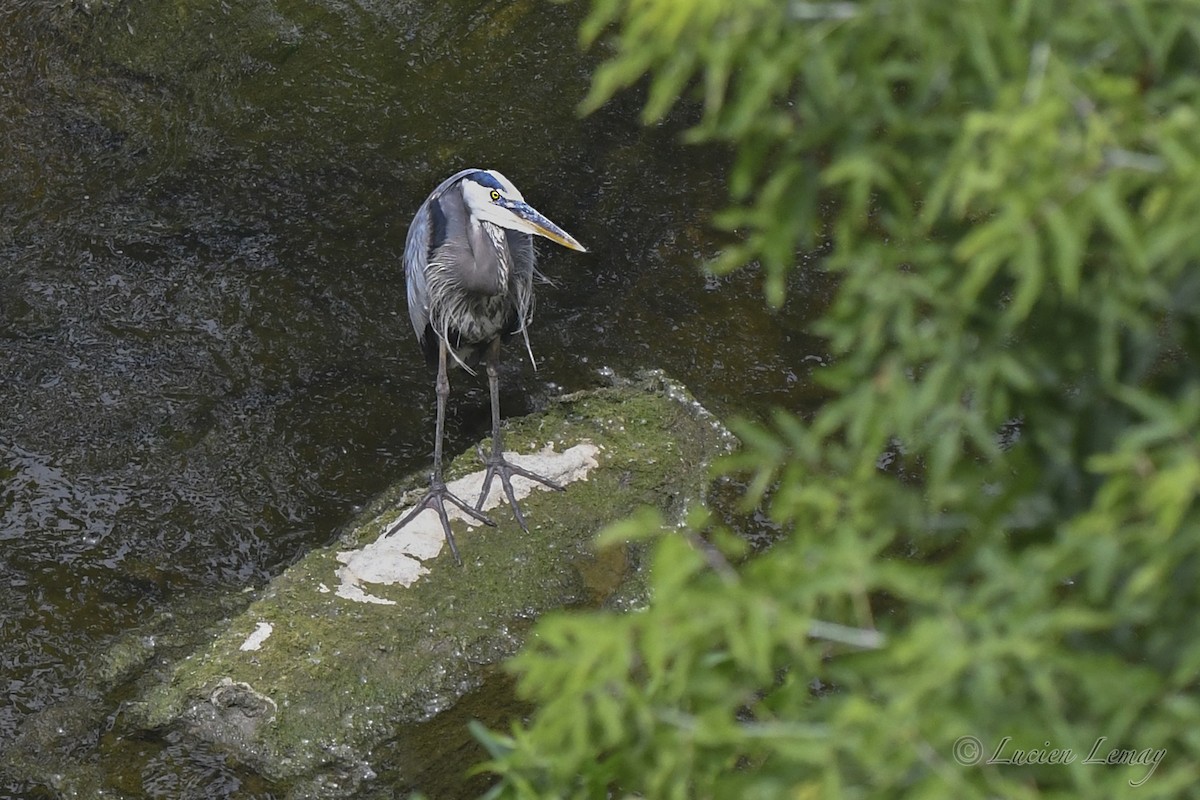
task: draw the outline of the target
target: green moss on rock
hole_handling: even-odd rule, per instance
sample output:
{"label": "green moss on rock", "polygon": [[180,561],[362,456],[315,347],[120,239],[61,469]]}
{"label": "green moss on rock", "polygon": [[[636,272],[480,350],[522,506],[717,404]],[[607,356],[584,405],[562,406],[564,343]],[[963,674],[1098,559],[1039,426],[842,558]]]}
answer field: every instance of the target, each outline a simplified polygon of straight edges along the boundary
{"label": "green moss on rock", "polygon": [[[497,529],[454,527],[465,566],[458,567],[446,551],[426,564],[431,572],[411,587],[371,585],[371,593],[393,605],[350,601],[336,594],[339,551],[373,542],[398,515],[397,500],[422,483],[421,476],[409,477],[384,494],[343,532],[337,545],[312,552],[272,582],[246,610],[228,623],[206,648],[178,662],[166,682],[145,693],[135,711],[145,727],[178,726],[200,739],[221,744],[268,778],[288,779],[332,773],[351,785],[371,773],[365,754],[406,725],[427,720],[479,685],[486,668],[516,651],[530,620],[547,611],[565,606],[601,603],[619,589],[626,597],[637,583],[637,554],[620,550],[597,554],[591,545],[598,530],[647,504],[676,515],[705,492],[710,459],[729,445],[729,434],[685,392],[657,373],[635,382],[560,398],[542,413],[506,423],[505,448],[528,453],[552,444],[559,453],[583,441],[597,445],[599,467],[563,492],[535,492],[522,502],[531,530],[522,533],[507,506],[492,510]],[[447,467],[450,478],[479,469],[473,448]],[[263,622],[272,630],[258,650],[239,649]]]}

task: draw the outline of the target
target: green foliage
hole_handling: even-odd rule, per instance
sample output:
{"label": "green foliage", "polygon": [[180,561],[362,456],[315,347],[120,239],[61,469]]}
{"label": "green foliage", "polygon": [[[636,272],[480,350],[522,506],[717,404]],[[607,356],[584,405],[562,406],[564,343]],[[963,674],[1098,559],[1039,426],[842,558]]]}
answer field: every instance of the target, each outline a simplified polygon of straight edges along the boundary
{"label": "green foliage", "polygon": [[[513,667],[538,711],[527,723],[491,740],[501,795],[525,797],[1111,797],[1173,797],[1197,791],[1200,756],[1200,375],[1195,358],[1200,340],[1200,4],[1197,0],[943,1],[596,0],[582,37],[611,47],[585,107],[647,78],[647,122],[689,97],[704,109],[692,138],[729,143],[737,158],[729,181],[734,205],[717,220],[740,236],[714,268],[761,267],[768,303],[784,303],[799,251],[827,240],[840,288],[817,330],[829,343],[831,365],[820,374],[834,396],[810,421],[779,411],[769,425],[740,424],[744,449],[722,468],[750,476],[747,507],[762,506],[788,534],[771,549],[731,568],[698,534],[724,544],[729,539],[701,513],[687,531],[662,530],[653,547],[653,602],[639,614],[571,613],[544,619]],[[1070,763],[1004,763],[1034,749],[1071,749]],[[663,528],[645,517],[617,532],[621,537]],[[1097,765],[1115,749],[1130,765]]]}

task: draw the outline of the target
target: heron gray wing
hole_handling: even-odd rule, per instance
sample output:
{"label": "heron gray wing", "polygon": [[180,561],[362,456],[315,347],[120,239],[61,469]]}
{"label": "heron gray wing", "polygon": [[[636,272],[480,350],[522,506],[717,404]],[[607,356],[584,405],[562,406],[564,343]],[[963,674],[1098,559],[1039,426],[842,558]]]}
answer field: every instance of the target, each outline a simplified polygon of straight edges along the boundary
{"label": "heron gray wing", "polygon": [[409,316],[418,339],[424,344],[425,330],[430,321],[428,273],[434,225],[432,206],[453,186],[465,176],[478,171],[476,167],[459,171],[445,180],[435,188],[419,208],[408,230],[403,260],[406,280]]}
{"label": "heron gray wing", "polygon": [[406,282],[408,311],[413,328],[419,340],[424,343],[425,331],[429,321],[429,292],[426,271],[429,247],[430,227],[429,199],[418,210],[408,230],[403,260]]}

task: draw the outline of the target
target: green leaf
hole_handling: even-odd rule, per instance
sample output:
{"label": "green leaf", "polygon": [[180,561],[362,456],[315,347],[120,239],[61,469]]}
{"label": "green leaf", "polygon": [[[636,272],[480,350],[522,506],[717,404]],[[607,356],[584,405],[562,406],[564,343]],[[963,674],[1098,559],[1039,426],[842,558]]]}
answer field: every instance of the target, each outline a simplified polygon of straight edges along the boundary
{"label": "green leaf", "polygon": [[1073,300],[1078,294],[1080,284],[1084,243],[1089,231],[1088,225],[1073,224],[1063,209],[1057,205],[1051,205],[1042,212],[1047,231],[1054,247],[1054,255],[1053,264],[1059,285],[1066,299]]}
{"label": "green leaf", "polygon": [[1107,181],[1098,185],[1094,191],[1089,194],[1093,208],[1099,220],[1103,222],[1108,232],[1130,260],[1131,265],[1140,272],[1144,272],[1147,266],[1142,244],[1131,214],[1123,199],[1118,196],[1114,182]]}
{"label": "green leaf", "polygon": [[651,540],[660,536],[666,531],[665,523],[660,510],[647,506],[640,509],[628,518],[608,526],[597,535],[596,541],[597,547],[605,548],[630,542]]}

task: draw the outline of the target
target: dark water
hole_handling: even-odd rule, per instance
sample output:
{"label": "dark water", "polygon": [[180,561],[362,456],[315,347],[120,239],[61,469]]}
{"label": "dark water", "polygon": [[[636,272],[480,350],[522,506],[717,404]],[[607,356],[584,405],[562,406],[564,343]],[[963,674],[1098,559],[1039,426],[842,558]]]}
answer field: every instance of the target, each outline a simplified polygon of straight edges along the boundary
{"label": "dark water", "polygon": [[[311,547],[326,543],[352,510],[397,476],[424,466],[432,448],[432,385],[408,326],[399,258],[411,213],[440,179],[466,165],[501,169],[543,211],[590,247],[587,257],[543,245],[541,267],[556,283],[541,288],[532,341],[541,366],[535,375],[511,349],[502,404],[509,415],[531,410],[552,393],[596,385],[600,371],[664,367],[718,413],[760,414],[774,404],[802,410],[817,401],[808,377],[821,346],[798,331],[826,291],[820,278],[799,276],[796,303],[775,315],[765,311],[753,270],[718,280],[697,269],[721,244],[705,220],[725,202],[723,151],[681,146],[688,109],[660,127],[639,127],[635,91],[583,121],[574,112],[598,55],[578,53],[575,32],[584,4],[343,0],[7,2],[0,7],[0,688],[0,748],[28,747],[28,721],[82,698],[107,722],[43,744],[54,758],[103,761],[101,784],[113,793],[151,797],[268,797],[272,791],[222,761],[171,741],[113,741],[114,714],[96,694],[89,659],[158,610],[186,607],[191,599],[258,586]],[[452,453],[484,434],[488,419],[484,386],[457,374],[448,426]],[[0,796],[54,796],[32,782],[0,773]]]}

